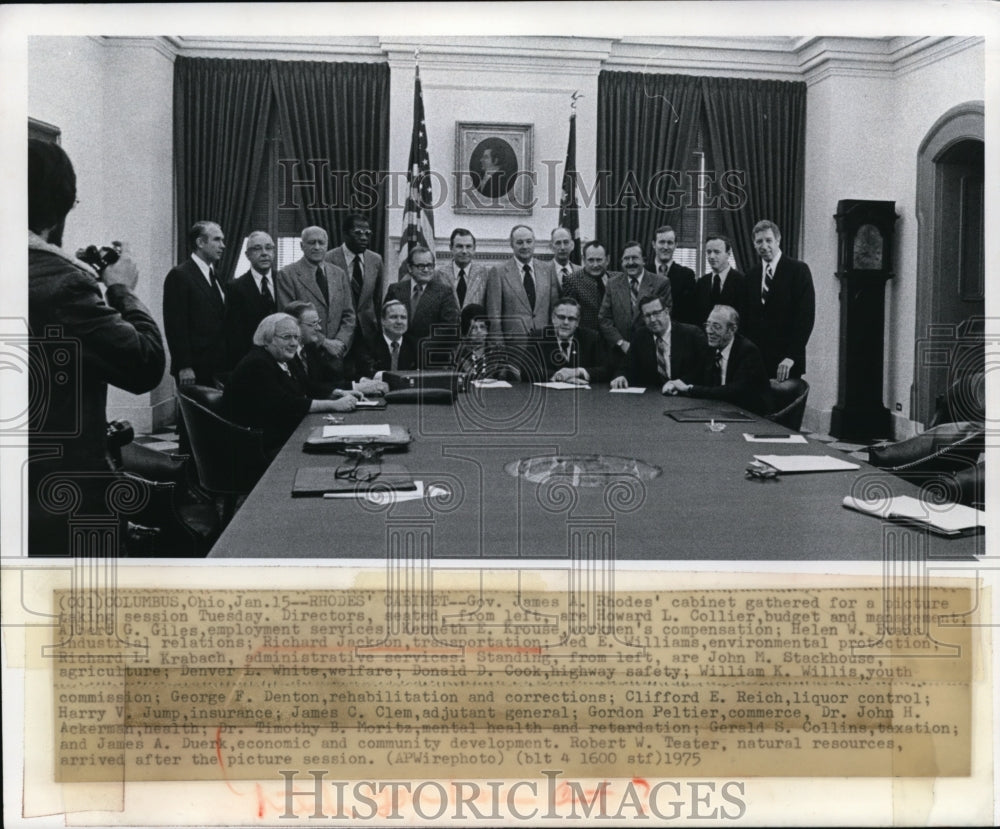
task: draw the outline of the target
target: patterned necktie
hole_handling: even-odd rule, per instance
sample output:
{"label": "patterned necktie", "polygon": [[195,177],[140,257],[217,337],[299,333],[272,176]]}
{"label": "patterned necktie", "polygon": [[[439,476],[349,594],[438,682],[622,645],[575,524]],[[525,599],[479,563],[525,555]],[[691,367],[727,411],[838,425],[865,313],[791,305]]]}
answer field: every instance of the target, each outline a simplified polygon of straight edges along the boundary
{"label": "patterned necktie", "polygon": [[268,308],[273,309],[275,305],[274,297],[269,286],[268,276],[264,275],[261,280],[261,295]]}
{"label": "patterned necktie", "polygon": [[456,290],[458,301],[460,306],[464,306],[464,303],[467,292],[467,285],[464,267],[459,269]]}
{"label": "patterned necktie", "polygon": [[717,305],[721,297],[721,280],[719,274],[715,273],[713,277],[711,295],[712,306]]}
{"label": "patterned necktie", "polygon": [[362,289],[364,280],[361,262],[361,256],[357,255],[354,259],[352,269],[352,280],[351,284],[353,297],[356,305],[358,304]]}
{"label": "patterned necktie", "polygon": [[770,263],[767,263],[764,271],[764,278],[761,293],[761,303],[762,305],[766,304],[767,299],[773,278],[773,271]]}
{"label": "patterned necktie", "polygon": [[661,337],[657,337],[656,342],[656,349],[657,369],[660,376],[664,382],[670,379],[669,374],[669,356],[666,341]]}
{"label": "patterned necktie", "polygon": [[530,266],[526,263],[523,267],[523,285],[530,306],[533,312],[535,308],[536,296],[535,285]]}
{"label": "patterned necktie", "polygon": [[639,298],[639,284],[637,276],[630,278],[630,290],[633,315],[637,313],[639,308],[638,302]]}
{"label": "patterned necktie", "polygon": [[570,276],[570,269],[566,266],[561,267],[561,275],[560,284],[561,286],[565,285],[566,278]]}
{"label": "patterned necktie", "polygon": [[723,384],[722,373],[722,352],[720,349],[716,349],[714,359],[714,363],[712,375],[712,386],[720,386]]}
{"label": "patterned necktie", "polygon": [[315,277],[317,284],[326,305],[329,305],[329,290],[326,277],[322,267],[318,266],[316,270]]}
{"label": "patterned necktie", "polygon": [[392,341],[391,346],[390,369],[392,371],[398,371],[399,350],[400,346],[398,341]]}

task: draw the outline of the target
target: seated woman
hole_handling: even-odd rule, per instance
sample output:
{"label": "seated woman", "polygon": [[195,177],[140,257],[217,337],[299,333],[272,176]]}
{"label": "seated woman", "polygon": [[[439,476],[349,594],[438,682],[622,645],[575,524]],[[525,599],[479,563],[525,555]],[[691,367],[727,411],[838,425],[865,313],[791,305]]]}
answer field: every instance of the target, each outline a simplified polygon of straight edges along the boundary
{"label": "seated woman", "polygon": [[472,303],[466,306],[461,312],[461,330],[462,338],[455,355],[455,370],[466,377],[466,388],[475,380],[494,379],[501,380],[520,380],[519,374],[516,369],[508,365],[503,349],[488,341],[490,322],[485,307],[479,304]]}
{"label": "seated woman", "polygon": [[300,327],[294,317],[284,313],[276,313],[265,317],[258,326],[253,337],[254,346],[235,368],[225,388],[223,399],[224,410],[234,422],[263,430],[265,451],[276,454],[291,435],[307,413],[354,411],[357,397],[351,392],[333,390],[327,399],[311,398],[302,381],[288,364],[297,357],[300,339]]}

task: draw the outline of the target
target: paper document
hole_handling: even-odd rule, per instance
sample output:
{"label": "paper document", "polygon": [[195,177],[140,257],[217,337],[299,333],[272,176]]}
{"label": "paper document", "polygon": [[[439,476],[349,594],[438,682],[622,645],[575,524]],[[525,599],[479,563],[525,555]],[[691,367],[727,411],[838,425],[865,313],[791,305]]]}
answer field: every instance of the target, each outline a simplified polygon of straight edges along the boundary
{"label": "paper document", "polygon": [[590,385],[586,383],[560,382],[537,382],[533,385],[553,389],[590,389]]}
{"label": "paper document", "polygon": [[758,443],[800,444],[807,444],[805,436],[798,434],[792,434],[786,435],[775,433],[771,434],[765,433],[752,434],[743,432],[743,436],[747,442]]}
{"label": "paper document", "polygon": [[508,382],[503,380],[486,378],[486,379],[473,380],[472,385],[477,388],[512,388],[512,385]]}
{"label": "paper document", "polygon": [[356,408],[375,408],[384,407],[386,401],[379,399],[365,399],[356,401]]}
{"label": "paper document", "polygon": [[960,504],[938,504],[928,503],[911,496],[893,496],[868,500],[847,496],[842,503],[844,507],[891,520],[897,520],[924,525],[929,529],[945,535],[955,535],[972,531],[985,526],[985,512]]}
{"label": "paper document", "polygon": [[755,459],[769,465],[783,473],[795,473],[829,471],[855,470],[860,468],[859,464],[849,462],[838,458],[821,455],[754,455]]}
{"label": "paper document", "polygon": [[388,437],[391,433],[389,424],[351,424],[349,425],[328,425],[324,426],[322,436],[325,438],[348,437]]}
{"label": "paper document", "polygon": [[609,392],[613,393],[636,394],[641,394],[646,391],[646,387],[632,387],[630,386],[625,388],[611,388]]}

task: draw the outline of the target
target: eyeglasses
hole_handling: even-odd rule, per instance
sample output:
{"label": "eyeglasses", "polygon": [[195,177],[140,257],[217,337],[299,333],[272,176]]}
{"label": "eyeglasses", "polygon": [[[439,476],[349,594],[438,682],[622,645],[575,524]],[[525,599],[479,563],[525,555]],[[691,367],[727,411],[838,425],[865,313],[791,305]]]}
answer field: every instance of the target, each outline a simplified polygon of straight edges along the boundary
{"label": "eyeglasses", "polygon": [[762,480],[778,480],[778,470],[771,466],[760,461],[753,461],[746,467],[745,474],[747,479]]}
{"label": "eyeglasses", "polygon": [[554,316],[557,320],[565,322],[577,322],[580,318],[577,316],[573,316],[555,313]]}
{"label": "eyeglasses", "polygon": [[706,322],[702,325],[706,330],[710,330],[714,331],[721,332],[726,330],[728,326],[724,323],[712,322]]}
{"label": "eyeglasses", "polygon": [[410,265],[411,270],[421,270],[430,269],[434,267],[434,263],[425,263],[417,264],[415,263]]}
{"label": "eyeglasses", "polygon": [[382,447],[372,446],[350,446],[343,449],[350,459],[335,470],[335,479],[342,480],[348,480],[363,483],[369,482],[379,477],[381,473],[381,469],[379,465],[382,453]]}
{"label": "eyeglasses", "polygon": [[299,334],[284,334],[282,335],[275,335],[272,339],[284,342],[297,342],[301,339]]}
{"label": "eyeglasses", "polygon": [[642,316],[646,319],[653,319],[667,313],[666,309],[661,309],[655,311],[643,312]]}
{"label": "eyeglasses", "polygon": [[264,251],[271,252],[275,250],[274,245],[269,244],[267,245],[256,245],[252,247],[247,248],[247,253],[255,254]]}

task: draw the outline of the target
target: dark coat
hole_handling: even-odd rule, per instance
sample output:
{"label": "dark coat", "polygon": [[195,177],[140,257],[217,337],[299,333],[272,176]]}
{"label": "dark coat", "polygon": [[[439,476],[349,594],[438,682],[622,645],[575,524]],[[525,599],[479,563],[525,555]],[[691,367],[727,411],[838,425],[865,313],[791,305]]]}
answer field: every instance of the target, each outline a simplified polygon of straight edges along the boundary
{"label": "dark coat", "polygon": [[182,368],[194,369],[197,384],[212,386],[216,376],[228,367],[225,321],[225,303],[194,262],[189,258],[168,272],[163,287],[163,319],[167,344],[170,351],[170,372],[176,378]]}
{"label": "dark coat", "polygon": [[[706,384],[712,356],[703,331],[697,327],[680,323],[672,323],[670,334],[670,379],[680,379],[689,384]],[[667,381],[660,377],[657,366],[656,347],[652,333],[645,328],[633,335],[625,362],[625,375],[630,385],[659,388]]]}
{"label": "dark coat", "polygon": [[[713,385],[710,380],[705,384],[694,384],[687,393],[691,397],[725,401],[764,416],[770,412],[770,386],[759,349],[750,340],[736,333],[730,352],[726,373],[726,382],[722,385]],[[714,353],[709,366],[708,374],[710,379],[714,366]]]}
{"label": "dark coat", "polygon": [[252,274],[249,270],[227,285],[226,330],[230,366],[235,366],[250,349],[253,344],[253,336],[261,320],[277,310],[274,298],[276,296],[275,271],[272,269],[268,276],[272,299],[269,303],[261,294],[257,287]]}
{"label": "dark coat", "polygon": [[[458,338],[460,323],[460,314],[455,294],[447,284],[432,278],[425,286],[415,309],[411,307],[412,301],[413,279],[407,277],[391,285],[386,292],[386,300],[394,299],[406,306],[409,320],[407,336],[417,349],[418,364],[427,363],[439,368],[450,364],[453,350]],[[449,351],[446,359],[433,359],[429,352],[431,348]]]}
{"label": "dark coat", "polygon": [[761,304],[763,269],[759,261],[747,275],[746,312],[741,326],[742,332],[760,348],[768,377],[775,377],[778,363],[785,358],[792,358],[794,362],[790,377],[800,377],[806,371],[806,347],[813,328],[815,316],[815,294],[810,269],[806,263],[792,259],[783,254],[774,273],[766,304]]}
{"label": "dark coat", "polygon": [[714,275],[711,271],[702,276],[696,287],[695,301],[699,318],[697,324],[701,324],[706,320],[715,304],[727,305],[733,308],[739,313],[742,327],[745,315],[746,297],[746,276],[732,267],[728,273],[719,298],[714,303],[711,296],[712,281]]}

